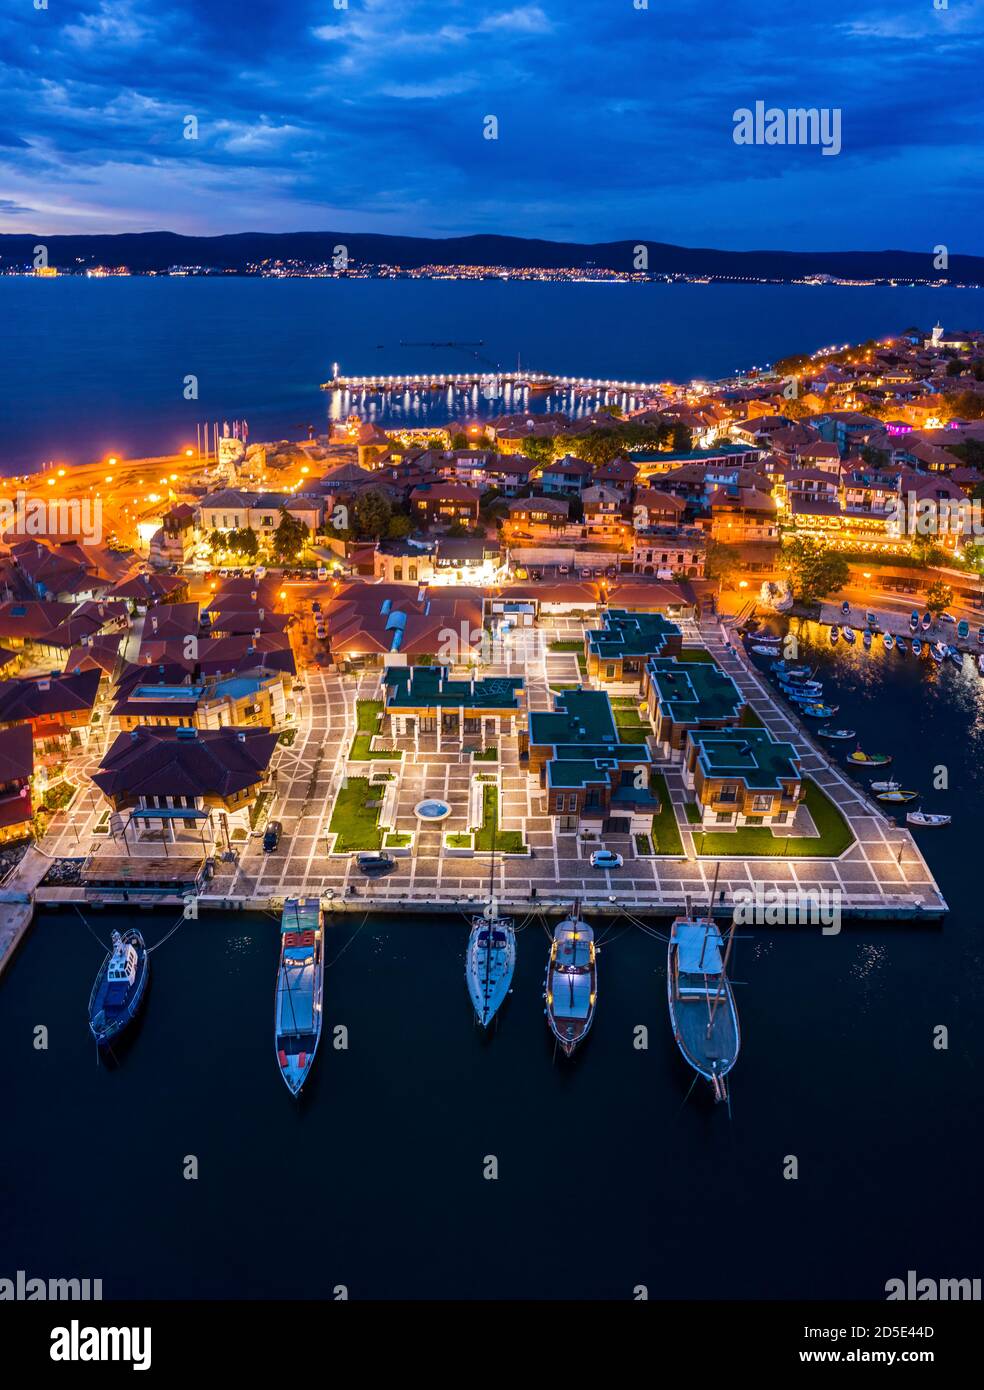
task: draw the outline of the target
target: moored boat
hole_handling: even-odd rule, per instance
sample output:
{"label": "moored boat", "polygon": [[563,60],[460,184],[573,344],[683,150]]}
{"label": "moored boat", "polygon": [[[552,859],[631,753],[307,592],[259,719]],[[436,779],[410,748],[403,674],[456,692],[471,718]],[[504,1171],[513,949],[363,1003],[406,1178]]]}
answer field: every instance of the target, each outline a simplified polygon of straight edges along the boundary
{"label": "moored boat", "polygon": [[957,646],[953,645],[948,645],[946,649],[946,657],[957,665],[962,667],[963,663],[963,654]]}
{"label": "moored boat", "polygon": [[918,610],[912,610],[909,621],[909,625],[912,632],[916,632],[920,624],[920,616]]}
{"label": "moored boat", "polygon": [[869,754],[857,747],[853,752],[848,755],[848,761],[857,766],[875,768],[889,765],[892,760],[892,755],[879,753]]}
{"label": "moored boat", "polygon": [[908,649],[905,640],[902,636],[896,636],[895,643],[896,650],[902,654],[908,654]]}
{"label": "moored boat", "polygon": [[915,656],[921,657],[923,649],[923,644],[921,640],[913,636],[912,643],[912,651]]}
{"label": "moored boat", "polygon": [[516,962],[516,935],[511,919],[500,917],[493,897],[486,912],[473,919],[467,947],[465,972],[468,991],[474,1007],[477,1020],[482,1027],[487,1027],[503,1002],[510,989]]}
{"label": "moored boat", "polygon": [[852,729],[842,728],[822,728],[817,730],[818,736],[830,739],[844,740],[845,739],[852,739],[856,737],[856,731]]}
{"label": "moored boat", "polygon": [[945,814],[923,812],[921,808],[906,814],[906,822],[912,825],[926,827],[938,827],[951,824],[952,816]]}
{"label": "moored boat", "polygon": [[802,714],[810,718],[829,718],[838,712],[839,706],[817,702],[812,704],[801,704],[799,707]]}
{"label": "moored boat", "polygon": [[871,611],[866,611],[866,623],[869,628],[874,629],[877,627],[877,616]]}
{"label": "moored boat", "polygon": [[830,644],[835,644],[839,639],[839,629],[837,625],[831,625],[829,636]]}
{"label": "moored boat", "polygon": [[566,1055],[570,1056],[589,1031],[594,1017],[597,998],[597,966],[593,929],[580,921],[576,913],[559,923],[555,929],[547,966],[544,996],[549,1027]]}
{"label": "moored boat", "polygon": [[774,646],[765,645],[757,640],[750,648],[753,653],[766,656],[775,656],[779,649],[778,645]]}
{"label": "moored boat", "polygon": [[149,977],[149,954],[140,930],[133,928],[121,933],[113,930],[111,949],[103,961],[91,991],[88,1008],[90,1032],[100,1047],[107,1046],[120,1035],[136,1018],[145,995]]}
{"label": "moored boat", "polygon": [[978,653],[976,660],[978,669],[980,674],[984,677],[984,653]]}
{"label": "moored boat", "polygon": [[870,630],[866,629],[863,631],[862,638],[863,644],[865,648],[871,648],[872,644],[872,634]]}
{"label": "moored boat", "polygon": [[900,783],[894,780],[877,780],[870,783],[871,790],[875,792],[886,792],[898,790],[902,787]]}
{"label": "moored boat", "polygon": [[711,1084],[716,1102],[727,1099],[726,1078],[737,1058],[740,1046],[740,1031],[733,993],[726,971],[734,934],[733,921],[724,952],[720,930],[712,921],[681,917],[672,923],[667,956],[667,990],[670,1019],[675,1041],[688,1064]]}
{"label": "moored boat", "polygon": [[917,793],[914,791],[904,790],[900,788],[878,793],[876,794],[879,801],[895,804],[906,803],[916,799]]}
{"label": "moored boat", "polygon": [[930,649],[931,655],[934,661],[941,663],[945,658],[947,654],[947,649],[945,644],[940,641],[931,644]]}
{"label": "moored boat", "polygon": [[293,1095],[298,1095],[311,1072],[322,1029],[324,968],[323,951],[323,918],[319,900],[315,898],[288,898],[284,904],[281,923],[281,953],[275,997],[275,1049],[282,1077]]}
{"label": "moored boat", "polygon": [[931,629],[933,622],[931,614],[927,612],[922,618],[920,624],[921,629],[923,632],[927,632]]}
{"label": "moored boat", "polygon": [[895,639],[890,632],[885,632],[883,635],[883,641],[884,645],[887,650],[892,650],[895,644]]}
{"label": "moored boat", "polygon": [[851,611],[851,606],[849,602],[845,600],[841,605],[841,612],[844,616],[848,616]]}
{"label": "moored boat", "polygon": [[852,627],[848,626],[844,626],[842,629],[842,635],[845,641],[851,644],[855,643],[855,633]]}

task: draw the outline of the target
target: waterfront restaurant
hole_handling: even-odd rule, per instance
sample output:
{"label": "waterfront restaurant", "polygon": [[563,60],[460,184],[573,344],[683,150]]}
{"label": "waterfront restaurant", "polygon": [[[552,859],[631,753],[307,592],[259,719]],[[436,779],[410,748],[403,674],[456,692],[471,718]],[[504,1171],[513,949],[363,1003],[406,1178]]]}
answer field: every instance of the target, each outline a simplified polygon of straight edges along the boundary
{"label": "waterfront restaurant", "polygon": [[745,708],[745,702],[734,680],[712,662],[679,662],[674,658],[653,657],[646,664],[643,676],[643,696],[658,739],[666,753],[675,760],[682,758],[688,732],[692,730],[708,730],[728,728],[738,723]]}
{"label": "waterfront restaurant", "polygon": [[716,731],[688,729],[684,749],[683,777],[685,786],[694,791],[701,825],[718,828],[726,827],[783,825],[792,820],[801,797],[802,785],[798,755],[791,744],[776,742],[768,729],[749,727]]}
{"label": "waterfront restaurant", "polygon": [[651,755],[645,743],[622,743],[607,693],[579,689],[560,692],[554,712],[529,712],[527,731],[520,731],[520,758],[528,757],[528,772],[538,778],[547,795],[547,807],[559,831],[575,832],[580,829],[592,838],[604,833],[651,833],[653,816],[660,808],[651,784]]}
{"label": "waterfront restaurant", "polygon": [[514,732],[522,711],[523,678],[517,677],[452,679],[444,666],[389,667],[382,677],[386,731],[393,737],[413,737],[416,743],[420,734],[435,735],[437,752],[451,740],[474,737],[481,750],[496,745],[503,735]]}
{"label": "waterfront restaurant", "polygon": [[588,675],[606,683],[629,684],[639,688],[647,661],[651,658],[674,656],[681,650],[682,636],[680,628],[659,612],[632,612],[622,609],[610,609],[602,616],[603,628],[585,631],[584,640]]}

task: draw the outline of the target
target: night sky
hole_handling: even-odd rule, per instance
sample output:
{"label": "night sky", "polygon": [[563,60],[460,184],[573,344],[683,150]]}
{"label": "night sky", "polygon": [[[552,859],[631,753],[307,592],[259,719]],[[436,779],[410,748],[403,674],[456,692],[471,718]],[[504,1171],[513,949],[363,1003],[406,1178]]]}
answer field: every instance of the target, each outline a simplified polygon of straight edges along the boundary
{"label": "night sky", "polygon": [[[0,0],[0,231],[45,232],[308,230],[401,232],[436,236],[486,231],[584,241],[630,237],[733,248],[843,249],[932,248],[983,254],[984,0],[858,4],[764,5],[731,0],[628,0],[549,0],[528,4],[449,0],[332,0],[81,0]],[[732,113],[759,100],[773,106],[841,108],[842,152],[830,158],[814,147],[736,146]],[[499,139],[483,139],[483,121],[498,117]],[[187,115],[198,119],[198,140],[183,138]]]}

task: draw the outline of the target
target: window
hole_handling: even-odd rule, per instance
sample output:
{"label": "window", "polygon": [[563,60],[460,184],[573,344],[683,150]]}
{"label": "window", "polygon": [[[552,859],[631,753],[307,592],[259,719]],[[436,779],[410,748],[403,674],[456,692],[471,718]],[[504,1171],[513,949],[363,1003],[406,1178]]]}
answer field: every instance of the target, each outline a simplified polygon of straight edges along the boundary
{"label": "window", "polygon": [[737,792],[735,787],[724,786],[719,791],[717,798],[718,801],[724,803],[734,803],[737,799]]}
{"label": "window", "polygon": [[717,824],[730,824],[732,820],[732,813],[726,812],[717,812],[715,818]]}
{"label": "window", "polygon": [[771,810],[772,806],[772,797],[768,794],[755,794],[752,799],[752,811],[758,813],[765,813]]}

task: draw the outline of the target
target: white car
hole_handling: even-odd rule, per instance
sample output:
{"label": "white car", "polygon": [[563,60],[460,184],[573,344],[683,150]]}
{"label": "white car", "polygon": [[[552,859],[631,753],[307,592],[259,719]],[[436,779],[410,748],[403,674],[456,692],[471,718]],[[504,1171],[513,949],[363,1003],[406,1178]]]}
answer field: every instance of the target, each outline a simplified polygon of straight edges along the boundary
{"label": "white car", "polygon": [[603,849],[592,852],[590,859],[591,867],[608,870],[623,867],[623,859],[621,855],[607,849]]}

